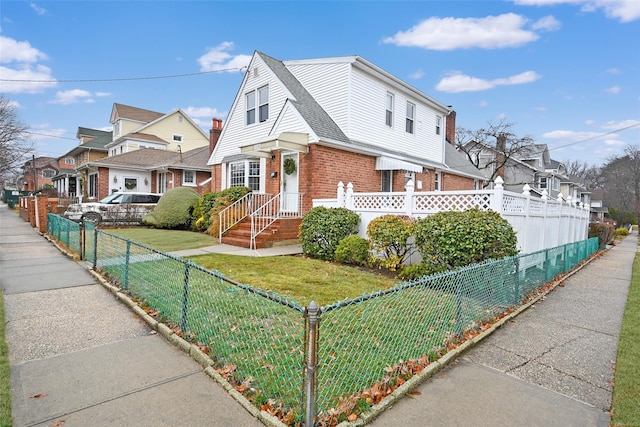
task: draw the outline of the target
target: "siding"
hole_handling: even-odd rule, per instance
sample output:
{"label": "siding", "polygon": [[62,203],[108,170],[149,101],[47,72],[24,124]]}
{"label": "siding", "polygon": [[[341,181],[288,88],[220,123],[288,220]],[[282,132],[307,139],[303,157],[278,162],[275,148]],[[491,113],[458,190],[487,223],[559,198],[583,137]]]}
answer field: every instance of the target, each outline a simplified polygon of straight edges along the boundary
{"label": "siding", "polygon": [[348,135],[349,125],[349,117],[348,113],[349,105],[349,75],[350,63],[302,64],[296,64],[290,65],[285,62],[285,65],[329,115],[341,129],[344,133]]}
{"label": "siding", "polygon": [[292,132],[309,133],[311,138],[310,130],[307,125],[302,122],[298,113],[292,107],[288,107],[283,113],[282,117],[281,117],[277,127],[273,129],[275,134],[282,132]]}
{"label": "siding", "polygon": [[[352,69],[351,132],[347,134],[351,139],[376,145],[390,150],[401,151],[429,160],[440,162],[444,161],[443,145],[444,141],[444,121],[443,119],[440,135],[435,134],[436,111],[396,88],[392,88],[358,70]],[[385,125],[386,95],[388,91],[393,93],[395,98],[393,122],[393,128]],[[414,126],[414,134],[405,133],[406,108],[407,100],[416,106]]]}
{"label": "siding", "polygon": [[[244,85],[238,93],[236,102],[229,115],[223,132],[217,145],[212,158],[214,164],[220,163],[225,156],[232,155],[240,153],[239,147],[250,140],[269,135],[274,124],[289,94],[258,56],[254,56],[254,60],[248,72]],[[245,93],[269,84],[269,119],[264,122],[245,126]],[[258,67],[258,75],[254,76],[253,69]]]}

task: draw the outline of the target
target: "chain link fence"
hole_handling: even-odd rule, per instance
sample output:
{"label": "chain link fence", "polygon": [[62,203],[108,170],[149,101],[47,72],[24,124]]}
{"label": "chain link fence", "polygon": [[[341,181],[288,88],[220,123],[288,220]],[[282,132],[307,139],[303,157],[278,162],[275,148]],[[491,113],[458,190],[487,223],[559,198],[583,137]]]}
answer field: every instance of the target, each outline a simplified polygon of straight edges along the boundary
{"label": "chain link fence", "polygon": [[86,240],[79,238],[82,228],[49,215],[50,234],[74,249],[75,242],[85,240],[85,257],[111,281],[115,282],[165,321],[181,331],[186,339],[207,347],[216,367],[230,375],[232,382],[241,386],[258,407],[267,402],[289,414],[288,422],[305,422],[310,426],[332,414],[347,400],[359,401],[374,386],[382,382],[399,384],[412,374],[402,368],[416,360],[433,361],[446,352],[448,346],[466,333],[495,320],[506,312],[522,304],[527,297],[558,275],[570,270],[599,249],[596,238],[537,252],[469,266],[457,270],[400,283],[393,288],[321,307],[309,322],[308,309],[283,296],[236,282],[218,272],[207,270],[189,261],[85,225]]}

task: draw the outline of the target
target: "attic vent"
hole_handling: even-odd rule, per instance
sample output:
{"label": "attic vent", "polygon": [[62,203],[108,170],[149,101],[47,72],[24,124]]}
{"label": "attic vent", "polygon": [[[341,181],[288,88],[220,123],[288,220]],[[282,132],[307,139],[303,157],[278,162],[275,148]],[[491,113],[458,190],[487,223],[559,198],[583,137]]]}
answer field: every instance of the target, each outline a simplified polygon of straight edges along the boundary
{"label": "attic vent", "polygon": [[254,67],[253,72],[253,77],[258,77],[259,75],[259,71],[258,67]]}

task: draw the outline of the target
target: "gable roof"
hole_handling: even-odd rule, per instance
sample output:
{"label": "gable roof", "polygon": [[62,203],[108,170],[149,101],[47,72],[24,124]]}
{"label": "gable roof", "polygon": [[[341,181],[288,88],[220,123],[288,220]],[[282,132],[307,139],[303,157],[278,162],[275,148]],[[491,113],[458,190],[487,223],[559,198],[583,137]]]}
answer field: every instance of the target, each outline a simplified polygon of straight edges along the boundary
{"label": "gable roof", "polygon": [[117,119],[126,119],[146,123],[151,122],[166,114],[144,109],[117,103],[114,103],[111,116],[110,123],[114,123]]}
{"label": "gable roof", "polygon": [[161,168],[167,168],[211,171],[207,164],[209,150],[209,146],[204,146],[182,153],[166,150],[144,148],[129,152],[108,157],[90,162],[90,166],[95,166],[149,170]]}
{"label": "gable roof", "polygon": [[316,135],[320,138],[333,140],[345,143],[350,143],[349,139],[333,120],[329,115],[286,67],[283,62],[258,51],[255,52],[271,70],[291,94],[294,98],[289,100]]}

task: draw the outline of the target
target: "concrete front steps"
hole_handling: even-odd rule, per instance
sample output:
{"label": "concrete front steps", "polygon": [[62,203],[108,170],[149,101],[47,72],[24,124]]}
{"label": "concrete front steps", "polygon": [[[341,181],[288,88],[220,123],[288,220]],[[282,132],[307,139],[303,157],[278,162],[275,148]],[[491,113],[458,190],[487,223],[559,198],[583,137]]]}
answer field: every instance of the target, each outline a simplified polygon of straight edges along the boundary
{"label": "concrete front steps", "polygon": [[[298,243],[298,230],[303,218],[279,218],[260,234],[256,238],[256,249],[267,248],[271,247]],[[228,230],[222,238],[222,243],[245,248],[250,248],[251,226],[250,218],[246,218],[238,224],[232,229]]]}

